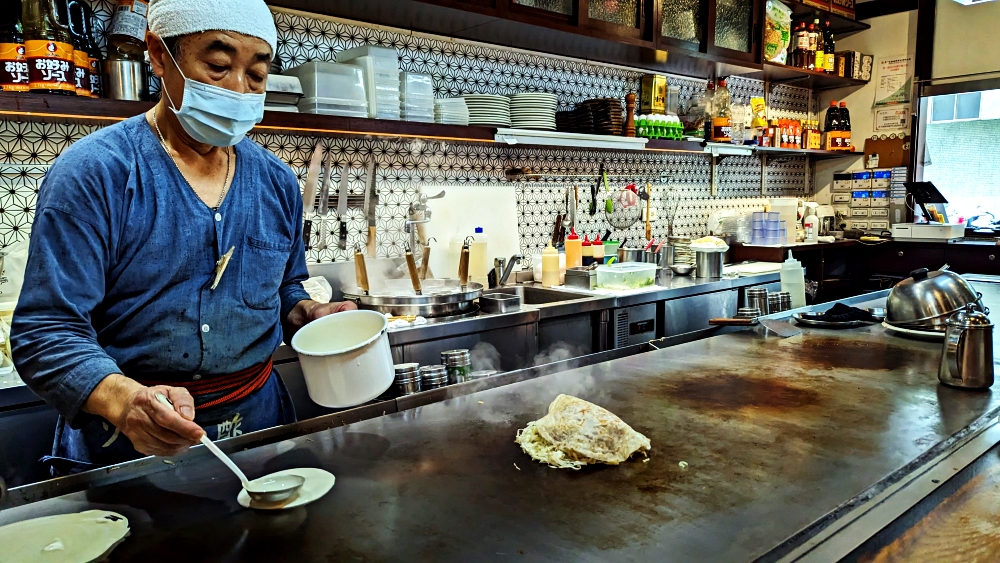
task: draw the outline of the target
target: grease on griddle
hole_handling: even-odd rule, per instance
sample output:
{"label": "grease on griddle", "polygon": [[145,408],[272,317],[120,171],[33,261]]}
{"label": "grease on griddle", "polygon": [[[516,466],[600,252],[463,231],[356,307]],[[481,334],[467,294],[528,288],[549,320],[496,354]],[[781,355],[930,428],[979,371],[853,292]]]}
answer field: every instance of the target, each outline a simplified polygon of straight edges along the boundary
{"label": "grease on griddle", "polygon": [[668,393],[680,401],[700,410],[733,410],[748,407],[759,409],[782,411],[814,406],[820,403],[820,396],[816,391],[796,387],[787,383],[780,378],[772,376],[768,378],[748,377],[739,373],[720,370],[715,373],[708,373],[702,377],[682,380],[671,386]]}

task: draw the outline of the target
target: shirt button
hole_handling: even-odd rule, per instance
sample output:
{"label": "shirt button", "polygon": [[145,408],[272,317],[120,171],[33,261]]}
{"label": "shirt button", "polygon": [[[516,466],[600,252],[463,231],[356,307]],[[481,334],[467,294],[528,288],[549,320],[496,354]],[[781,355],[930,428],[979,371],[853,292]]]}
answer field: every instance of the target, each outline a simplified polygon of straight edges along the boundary
{"label": "shirt button", "polygon": [[215,215],[215,219],[217,222],[222,220],[222,216],[220,213],[216,213]]}
{"label": "shirt button", "polygon": [[201,379],[201,374],[194,374],[192,379],[196,381]]}
{"label": "shirt button", "polygon": [[210,330],[210,326],[207,324],[203,324],[201,328],[202,332],[204,333],[208,333]]}

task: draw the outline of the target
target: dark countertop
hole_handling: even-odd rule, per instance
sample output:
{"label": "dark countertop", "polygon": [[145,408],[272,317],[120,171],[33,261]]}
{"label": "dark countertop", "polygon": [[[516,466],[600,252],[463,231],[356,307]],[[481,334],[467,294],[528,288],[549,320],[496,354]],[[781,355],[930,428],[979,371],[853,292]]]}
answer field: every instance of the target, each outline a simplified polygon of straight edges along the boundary
{"label": "dark countertop", "polygon": [[[747,330],[533,379],[236,453],[234,458],[253,477],[281,469],[306,466],[323,467],[337,475],[337,484],[327,496],[308,506],[277,514],[243,510],[234,501],[240,484],[221,464],[202,455],[164,471],[0,512],[0,524],[43,515],[98,507],[121,512],[130,519],[133,534],[111,555],[111,561],[242,560],[266,561],[401,560],[468,561],[476,560],[589,561],[648,559],[731,561],[754,559],[849,501],[895,481],[910,463],[943,447],[950,438],[1000,410],[1000,395],[943,388],[935,379],[941,344],[897,338],[878,325],[850,331],[804,330],[802,335],[782,339]],[[569,393],[605,406],[652,439],[650,462],[633,460],[618,466],[559,472],[531,461],[513,441],[516,430],[542,415],[557,393]],[[982,286],[988,305],[999,306],[997,286]]]}

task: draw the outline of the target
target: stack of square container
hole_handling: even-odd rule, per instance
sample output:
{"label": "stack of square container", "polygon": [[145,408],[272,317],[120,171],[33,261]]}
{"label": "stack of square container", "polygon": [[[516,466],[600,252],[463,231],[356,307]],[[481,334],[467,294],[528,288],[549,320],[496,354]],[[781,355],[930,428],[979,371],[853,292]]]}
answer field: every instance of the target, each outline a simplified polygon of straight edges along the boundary
{"label": "stack of square container", "polygon": [[303,113],[308,113],[363,118],[368,117],[368,104],[361,69],[357,66],[318,61],[311,61],[285,71],[286,75],[298,77],[304,95],[298,102],[298,110]]}
{"label": "stack of square container", "polygon": [[367,45],[339,52],[337,56],[338,62],[345,63],[349,62],[360,67],[363,72],[369,109],[368,116],[374,118],[400,120],[400,94],[399,61],[396,49]]}
{"label": "stack of square container", "polygon": [[431,75],[427,74],[408,72],[399,73],[401,86],[400,106],[402,119],[410,121],[427,122],[434,122],[434,98],[433,81]]}
{"label": "stack of square container", "polygon": [[751,244],[758,245],[778,245],[785,243],[787,235],[787,227],[784,221],[780,221],[780,214],[777,212],[754,212],[751,219],[752,239]]}

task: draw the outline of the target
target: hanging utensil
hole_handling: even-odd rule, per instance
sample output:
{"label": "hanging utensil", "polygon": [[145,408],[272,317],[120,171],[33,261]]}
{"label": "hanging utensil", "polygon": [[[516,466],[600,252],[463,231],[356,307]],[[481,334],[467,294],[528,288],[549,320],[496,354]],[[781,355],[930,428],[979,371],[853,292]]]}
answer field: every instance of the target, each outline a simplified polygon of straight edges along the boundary
{"label": "hanging utensil", "polygon": [[435,237],[431,237],[423,243],[422,256],[419,272],[421,280],[426,280],[430,274],[429,262],[431,251],[430,241],[437,242]]}
{"label": "hanging utensil", "polygon": [[461,289],[464,293],[468,285],[469,277],[470,248],[472,237],[467,237],[464,241],[460,257],[458,273]]}
{"label": "hanging utensil", "polygon": [[[322,169],[323,153],[322,141],[316,143],[309,165],[303,192],[303,216],[307,217],[315,212],[315,201],[320,175]],[[311,250],[312,225],[312,221],[306,217],[303,224],[303,242],[306,250]]]}
{"label": "hanging utensil", "polygon": [[317,247],[320,251],[328,249],[326,226],[326,217],[329,212],[329,193],[332,182],[333,168],[332,160],[333,156],[332,151],[327,151],[324,167],[324,176],[320,190],[317,212],[320,216],[320,227],[319,231],[320,241]]}
{"label": "hanging utensil", "polygon": [[645,208],[646,213],[645,230],[646,239],[651,239],[652,235],[651,216],[651,198],[648,191],[651,189],[651,184],[647,183],[646,189],[640,193],[640,197],[645,200],[646,205]]}
{"label": "hanging utensil", "polygon": [[591,187],[591,199],[589,207],[589,212],[591,216],[596,215],[597,209],[597,196],[602,177],[604,177],[604,164],[602,161],[599,166],[598,177],[594,184]]}
{"label": "hanging utensil", "polygon": [[784,321],[774,320],[767,319],[769,320],[761,320],[761,324],[769,331],[772,332],[782,338],[786,338],[797,335],[802,333],[802,330]]}
{"label": "hanging utensil", "polygon": [[415,294],[419,296],[422,295],[422,286],[414,257],[410,248],[407,245],[406,249],[405,258],[412,286]]}
{"label": "hanging utensil", "polygon": [[[373,204],[373,193],[374,177],[376,170],[374,156],[373,154],[369,160],[366,172],[366,182],[364,194],[363,212],[367,222]],[[375,236],[369,227],[367,242],[370,247]]]}
{"label": "hanging utensil", "polygon": [[339,225],[338,248],[341,250],[346,250],[347,240],[347,217],[350,169],[351,163],[348,161],[344,166],[341,174],[338,198],[337,210]]}
{"label": "hanging utensil", "polygon": [[370,289],[369,282],[364,255],[361,251],[361,246],[356,244],[354,258],[356,274],[356,279],[359,290],[366,296],[370,294]]}

